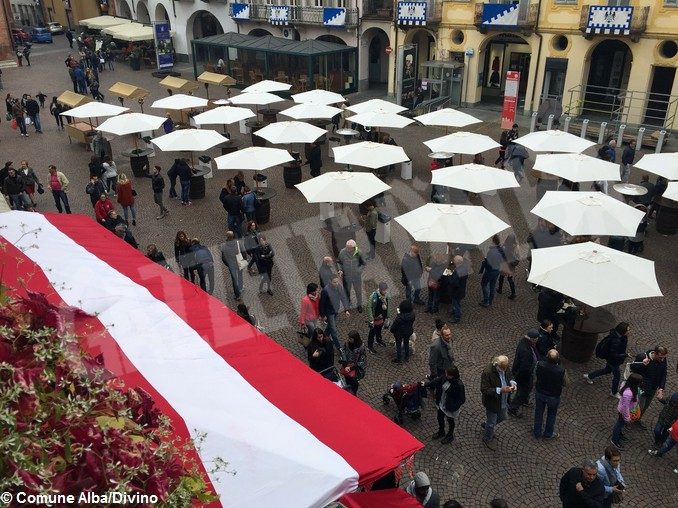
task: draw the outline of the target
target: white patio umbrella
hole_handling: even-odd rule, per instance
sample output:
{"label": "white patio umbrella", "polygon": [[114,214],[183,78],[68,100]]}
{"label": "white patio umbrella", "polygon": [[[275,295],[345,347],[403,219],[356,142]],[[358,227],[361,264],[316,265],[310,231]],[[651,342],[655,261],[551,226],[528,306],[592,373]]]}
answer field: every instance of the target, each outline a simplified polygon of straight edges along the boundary
{"label": "white patio umbrella", "polygon": [[176,110],[184,110],[208,106],[208,100],[203,98],[184,94],[175,94],[155,101],[151,106],[153,108]]}
{"label": "white patio umbrella", "polygon": [[293,121],[281,121],[272,123],[256,131],[254,134],[274,144],[289,143],[311,143],[328,132],[325,130],[305,122]]}
{"label": "white patio umbrella", "polygon": [[218,169],[249,170],[260,171],[275,166],[281,165],[294,160],[288,151],[283,149],[263,147],[250,147],[214,158]]}
{"label": "white patio umbrella", "polygon": [[415,121],[400,115],[382,110],[374,110],[352,116],[347,118],[347,121],[359,124],[367,127],[386,128],[403,128]]}
{"label": "white patio umbrella", "polygon": [[357,143],[333,148],[334,159],[336,163],[368,167],[373,169],[403,162],[410,160],[402,147],[366,141]]}
{"label": "white patio umbrella", "polygon": [[309,203],[349,203],[360,204],[372,197],[391,188],[371,173],[355,172],[329,172],[295,185],[302,193]]}
{"label": "white patio umbrella", "polygon": [[231,103],[229,99],[219,99],[213,101],[213,104],[220,105],[230,105]]}
{"label": "white patio umbrella", "polygon": [[669,180],[678,180],[678,152],[673,152],[671,153],[645,154],[635,165],[635,167],[655,174],[663,177]]}
{"label": "white patio umbrella", "polygon": [[678,182],[669,182],[667,188],[663,194],[662,197],[675,201],[678,201]]}
{"label": "white patio umbrella", "polygon": [[465,190],[474,193],[481,193],[499,189],[520,187],[513,173],[492,167],[479,164],[466,164],[441,168],[432,172],[432,185],[438,185]]}
{"label": "white patio umbrella", "polygon": [[225,106],[222,106],[209,110],[194,116],[193,119],[197,125],[220,124],[224,125],[238,122],[242,120],[252,118],[256,116],[254,112],[247,108]]}
{"label": "white patio umbrella", "polygon": [[337,93],[319,89],[315,89],[297,94],[291,96],[295,103],[307,103],[327,105],[335,104],[345,102],[346,100],[343,96]]}
{"label": "white patio umbrella", "polygon": [[488,136],[470,132],[460,131],[430,140],[423,143],[434,152],[448,152],[462,154],[474,155],[489,150],[500,147],[501,145]]}
{"label": "white patio umbrella", "polygon": [[447,128],[452,127],[461,128],[483,121],[473,116],[456,110],[451,108],[445,108],[415,117],[413,118],[424,125],[433,126],[443,126]]}
{"label": "white patio umbrella", "polygon": [[131,112],[109,118],[96,128],[100,131],[120,136],[155,130],[161,127],[167,118],[141,113]]}
{"label": "white patio umbrella", "polygon": [[268,92],[285,91],[289,90],[293,85],[280,82],[269,80],[264,80],[257,83],[255,83],[243,89],[242,93]]}
{"label": "white patio umbrella", "polygon": [[608,161],[578,153],[565,153],[563,154],[541,154],[537,155],[533,169],[575,182],[604,181],[620,181],[620,170],[619,165]]}
{"label": "white patio umbrella", "polygon": [[329,119],[342,112],[341,109],[327,105],[309,102],[297,104],[280,112],[280,114],[299,120],[304,119]]}
{"label": "white patio umbrella", "polygon": [[596,144],[593,142],[567,132],[556,130],[548,130],[544,131],[536,131],[517,138],[513,141],[535,152],[580,153]]}
{"label": "white patio umbrella", "polygon": [[455,243],[478,245],[494,235],[510,227],[503,221],[481,206],[457,205],[429,203],[395,218],[395,221],[405,228],[416,241]]}
{"label": "white patio umbrella", "polygon": [[656,280],[654,262],[591,242],[536,249],[532,251],[532,262],[528,282],[549,288],[594,307],[598,307],[615,302],[640,298],[663,296]]}
{"label": "white patio umbrella", "polygon": [[547,191],[531,212],[538,216],[559,227],[571,235],[590,235],[635,236],[636,230],[644,215],[643,212],[628,205],[601,192],[567,191]]}
{"label": "white patio umbrella", "polygon": [[227,141],[225,137],[216,131],[208,129],[180,129],[153,139],[150,141],[163,151],[205,151],[211,148]]}
{"label": "white patio umbrella", "polygon": [[230,100],[231,104],[238,105],[257,105],[255,106],[268,105],[277,102],[282,102],[284,99],[274,94],[266,92],[253,92],[249,93],[242,93],[231,98]]}
{"label": "white patio umbrella", "polygon": [[60,114],[63,116],[67,116],[77,118],[83,118],[106,117],[115,116],[130,110],[129,108],[95,101],[93,101],[71,109]]}
{"label": "white patio umbrella", "polygon": [[383,111],[396,114],[408,109],[397,104],[380,99],[372,99],[370,100],[347,107],[348,110],[358,114],[374,111]]}

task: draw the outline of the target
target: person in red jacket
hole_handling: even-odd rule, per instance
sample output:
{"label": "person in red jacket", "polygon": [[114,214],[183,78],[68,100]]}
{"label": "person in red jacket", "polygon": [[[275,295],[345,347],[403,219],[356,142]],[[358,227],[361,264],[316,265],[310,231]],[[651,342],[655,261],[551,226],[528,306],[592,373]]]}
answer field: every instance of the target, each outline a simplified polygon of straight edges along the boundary
{"label": "person in red jacket", "polygon": [[311,338],[316,328],[319,316],[319,291],[317,283],[308,283],[306,291],[306,295],[302,298],[299,317],[298,321],[301,328],[305,327],[309,338]]}
{"label": "person in red jacket", "polygon": [[98,222],[103,225],[108,217],[109,212],[115,209],[113,204],[108,197],[107,193],[102,193],[99,198],[95,205],[95,216]]}
{"label": "person in red jacket", "polygon": [[129,224],[129,216],[131,212],[132,225],[136,227],[136,214],[135,199],[136,191],[133,190],[132,183],[125,173],[121,173],[118,178],[116,189],[117,195],[117,202],[122,206],[125,221]]}

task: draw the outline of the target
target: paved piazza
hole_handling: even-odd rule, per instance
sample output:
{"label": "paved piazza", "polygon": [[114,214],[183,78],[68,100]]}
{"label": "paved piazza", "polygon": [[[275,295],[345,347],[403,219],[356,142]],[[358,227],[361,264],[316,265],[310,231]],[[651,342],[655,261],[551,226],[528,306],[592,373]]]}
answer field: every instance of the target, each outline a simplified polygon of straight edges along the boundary
{"label": "paved piazza", "polygon": [[[510,419],[497,427],[498,449],[493,453],[482,444],[480,424],[485,418],[480,399],[480,372],[497,353],[513,356],[518,338],[536,323],[536,295],[528,288],[523,262],[517,271],[518,299],[508,301],[506,293],[497,296],[491,309],[480,308],[479,264],[482,258],[481,250],[472,250],[472,269],[460,324],[454,326],[454,353],[466,388],[467,402],[462,408],[453,444],[443,445],[430,439],[436,428],[435,408],[430,400],[420,421],[406,420],[405,427],[427,445],[415,458],[415,470],[427,471],[442,500],[455,498],[467,506],[486,506],[493,497],[505,497],[511,506],[558,506],[558,483],[563,472],[587,458],[598,459],[607,445],[616,416],[616,400],[608,398],[610,377],[600,378],[592,387],[584,383],[581,374],[602,364],[596,358],[582,365],[565,362],[571,382],[563,394],[557,422],[560,439],[549,441],[536,440],[531,436],[532,409],[521,419]],[[302,349],[296,342],[297,306],[308,282],[316,281],[320,259],[331,252],[329,234],[321,229],[318,206],[307,204],[299,191],[284,188],[281,168],[268,170],[269,185],[279,192],[272,202],[272,220],[262,228],[276,252],[273,274],[274,297],[257,292],[259,278],[245,274],[244,300],[270,335],[302,359]],[[166,200],[171,215],[159,222],[148,179],[133,178],[139,214],[133,233],[143,248],[153,242],[171,258],[175,232],[181,229],[211,247],[217,263],[215,296],[234,309],[230,277],[219,261],[218,244],[224,240],[227,216],[217,196],[232,172],[215,171],[215,177],[207,182],[207,197],[183,208],[177,200]],[[675,364],[678,357],[678,238],[658,235],[651,223],[643,256],[655,260],[658,279],[665,297],[616,304],[608,307],[619,319],[631,322],[629,352],[642,351],[660,342],[669,348],[667,395],[678,390]],[[71,181],[68,194],[74,213],[94,214],[84,189],[88,180],[87,164],[91,154],[80,144],[69,144],[65,133],[58,131],[47,108],[41,114],[44,134],[37,134],[29,127],[30,138],[23,138],[3,120],[0,130],[2,161],[13,160],[16,168],[26,158],[46,184],[48,164],[55,164]],[[621,470],[627,482],[624,506],[653,507],[678,506],[678,476],[671,472],[678,464],[676,450],[659,460],[646,453],[652,443],[651,430],[661,405],[654,402],[645,418],[649,430],[628,429]],[[389,383],[398,380],[409,382],[422,379],[428,372],[428,347],[435,317],[416,306],[417,351],[409,364],[393,365],[391,348],[380,348],[377,356],[369,355],[367,375],[361,385],[360,398],[389,417],[393,416],[393,405],[384,408],[381,398]],[[429,196],[429,161],[423,141],[444,134],[439,129],[411,125],[401,131],[391,130],[394,138],[413,160],[414,179],[404,182],[397,171],[385,180],[393,187],[386,195],[387,213],[396,216],[426,203]],[[3,70],[4,93],[11,92],[15,96],[42,91],[51,98],[72,86],[63,62],[69,52],[64,36],[56,36],[54,45],[33,45],[32,66]],[[403,297],[399,264],[410,243],[409,235],[393,221],[391,244],[377,244],[377,259],[368,263],[364,276],[365,299],[380,280],[388,282],[394,307]],[[474,204],[481,204],[512,225],[522,243],[536,222],[536,217],[528,213],[535,203],[535,181],[527,180],[520,189],[501,191],[495,196],[483,196]],[[116,80],[139,85],[152,91],[144,109],[149,114],[163,114],[150,108],[152,101],[167,95],[148,70],[133,72],[126,63],[116,63],[116,70],[102,72],[99,81],[107,102],[118,104],[107,90]],[[353,313],[350,318],[340,318],[337,323],[343,340],[350,329],[359,329],[365,341],[367,336],[366,314]],[[499,139],[498,112],[471,110],[487,121],[471,129]],[[118,155],[132,144],[130,138],[115,138],[112,145],[119,170],[131,176],[127,160]],[[176,154],[158,152],[152,162],[168,170]],[[55,211],[50,192],[38,197],[40,211]],[[323,171],[338,170],[323,145]],[[358,246],[367,251],[367,239],[362,231],[358,234]],[[212,98],[225,97],[225,89],[210,88]],[[443,305],[439,317],[450,319],[450,305]],[[521,133],[527,133],[530,119],[521,116]],[[249,137],[241,136],[233,125],[234,137],[250,144]],[[425,261],[432,246],[422,244],[422,256]],[[640,181],[640,171],[632,170],[632,182]],[[192,69],[182,68],[183,77],[192,78]],[[497,153],[486,153],[486,160],[491,164]],[[678,141],[672,140],[666,149],[676,150]],[[308,166],[303,167],[304,179],[309,179]],[[354,105],[363,97],[349,97]],[[209,156],[221,155],[218,150],[211,150]],[[138,104],[125,104],[138,112]],[[313,394],[304,394],[313,405]],[[285,379],[274,379],[270,382],[285,383]]]}

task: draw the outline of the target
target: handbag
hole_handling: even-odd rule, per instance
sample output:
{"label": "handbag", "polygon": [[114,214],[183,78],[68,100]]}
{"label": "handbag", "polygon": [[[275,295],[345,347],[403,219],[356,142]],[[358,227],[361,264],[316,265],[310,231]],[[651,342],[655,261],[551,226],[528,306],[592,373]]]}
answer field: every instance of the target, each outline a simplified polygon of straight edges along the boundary
{"label": "handbag", "polygon": [[237,244],[238,250],[238,254],[236,255],[236,259],[238,267],[241,270],[247,267],[248,266],[248,262],[241,253],[239,241],[236,239]]}
{"label": "handbag", "polygon": [[6,115],[6,119],[7,121],[11,121],[13,117],[13,115],[12,114],[8,112]]}
{"label": "handbag", "polygon": [[10,125],[12,129],[16,130],[18,128],[18,124],[16,118],[13,118],[11,121]]}
{"label": "handbag", "polygon": [[135,197],[138,195],[136,191],[137,190],[132,189],[132,196]]}
{"label": "handbag", "polygon": [[384,324],[385,320],[383,317],[378,317],[373,320],[373,325],[376,326],[380,326]]}
{"label": "handbag", "polygon": [[354,363],[350,362],[342,366],[340,370],[341,373],[344,377],[352,379],[356,377],[357,373],[356,367]]}
{"label": "handbag", "polygon": [[44,194],[44,189],[43,185],[39,183],[37,189],[38,194]]}
{"label": "handbag", "polygon": [[436,279],[429,278],[427,285],[428,285],[428,288],[435,291],[435,290],[439,289],[440,285],[439,281],[435,280]]}

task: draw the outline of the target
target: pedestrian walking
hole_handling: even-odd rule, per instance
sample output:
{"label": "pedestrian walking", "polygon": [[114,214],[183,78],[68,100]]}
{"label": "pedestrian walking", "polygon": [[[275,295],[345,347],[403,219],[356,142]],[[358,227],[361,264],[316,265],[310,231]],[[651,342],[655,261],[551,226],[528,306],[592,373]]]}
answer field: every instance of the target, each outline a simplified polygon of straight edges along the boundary
{"label": "pedestrian walking", "polygon": [[275,254],[274,250],[268,241],[265,235],[259,235],[259,243],[256,252],[256,259],[257,269],[260,275],[259,293],[263,292],[264,284],[267,288],[266,293],[273,297],[272,286],[272,270]]}
{"label": "pedestrian walking", "polygon": [[74,39],[72,31],[69,29],[67,29],[65,35],[71,49],[73,48],[73,39]]}
{"label": "pedestrian walking", "polygon": [[137,194],[133,188],[132,183],[125,173],[120,173],[116,186],[117,196],[117,202],[122,206],[125,221],[129,224],[129,220],[130,214],[132,219],[132,225],[136,227],[136,214],[135,197]]}
{"label": "pedestrian walking", "polygon": [[642,204],[637,204],[633,207],[644,213],[644,215],[637,227],[636,234],[632,237],[628,237],[628,253],[634,255],[640,254],[644,248],[644,240],[646,235],[648,224],[648,210],[646,206]]}
{"label": "pedestrian walking", "polygon": [[365,258],[369,260],[374,259],[376,255],[376,233],[378,221],[379,211],[373,203],[368,204],[368,211],[365,216],[364,229],[370,246],[370,250]]}
{"label": "pedestrian walking", "polygon": [[368,350],[374,354],[378,354],[374,347],[375,340],[380,345],[385,346],[382,336],[382,331],[386,323],[390,316],[389,312],[390,306],[390,299],[387,293],[388,285],[384,282],[380,282],[377,289],[369,296],[367,304],[368,338]]}
{"label": "pedestrian walking", "polygon": [[47,96],[47,95],[40,91],[34,96],[38,99],[41,109],[44,109]]}
{"label": "pedestrian walking", "polygon": [[501,246],[501,242],[498,235],[492,236],[492,246],[489,248],[480,268],[480,272],[482,276],[481,280],[482,300],[479,305],[486,308],[492,305],[495,294],[496,283],[500,274],[500,270],[502,266],[507,260],[504,250]]}
{"label": "pedestrian walking", "polygon": [[24,42],[24,45],[22,51],[23,56],[26,60],[27,64],[27,66],[31,66],[30,57],[31,50],[32,46],[33,45],[27,42]]}
{"label": "pedestrian walking", "polygon": [[[560,357],[557,350],[551,348],[542,360],[537,363],[535,374],[535,408],[533,430],[534,438],[544,437],[546,439],[558,438],[559,434],[555,430],[555,424],[563,387],[568,383],[565,369],[560,364]],[[547,413],[545,427],[543,427],[544,410]]]}
{"label": "pedestrian walking", "polygon": [[663,397],[667,376],[667,362],[668,348],[658,345],[653,349],[635,356],[635,360],[630,367],[631,371],[642,375],[642,394],[640,402],[640,407],[641,413],[637,423],[642,427],[644,427],[640,419],[647,410],[655,396],[659,398]]}
{"label": "pedestrian walking", "polygon": [[48,170],[49,172],[49,186],[51,190],[56,207],[59,213],[63,213],[64,208],[67,214],[71,214],[67,193],[69,182],[65,175],[57,170],[56,166],[50,165]]}
{"label": "pedestrian walking", "polygon": [[529,157],[527,150],[521,145],[511,141],[507,148],[505,157],[513,172],[516,179],[519,183],[525,178],[524,168],[524,163]]}
{"label": "pedestrian walking", "polygon": [[540,326],[538,330],[539,334],[539,338],[537,340],[536,347],[539,359],[545,359],[549,351],[553,349],[558,349],[558,336],[554,332],[553,324],[549,319],[545,319],[540,322]]}
{"label": "pedestrian walking", "polygon": [[3,183],[3,194],[9,197],[9,202],[12,210],[29,210],[34,211],[25,192],[25,182],[23,178],[16,170],[16,169],[10,166],[8,169],[8,174]]}
{"label": "pedestrian walking", "polygon": [[349,306],[351,306],[351,290],[355,290],[357,305],[357,309],[360,314],[363,310],[362,281],[362,274],[366,263],[355,241],[351,239],[346,242],[346,246],[339,253],[337,260],[337,265],[339,269],[343,274],[343,284]]}
{"label": "pedestrian walking", "polygon": [[58,130],[64,130],[63,117],[61,114],[64,110],[62,106],[57,101],[57,97],[53,97],[52,101],[49,106],[50,112],[54,117],[57,125]]}
{"label": "pedestrian walking", "polygon": [[301,299],[300,310],[298,321],[299,326],[304,330],[309,340],[312,336],[314,331],[318,325],[319,317],[320,292],[317,284],[312,282],[306,286],[306,295]]}
{"label": "pedestrian walking", "polygon": [[[454,440],[454,430],[460,413],[461,407],[466,401],[464,385],[460,378],[460,374],[458,368],[453,365],[445,370],[443,374],[427,382],[422,382],[422,386],[426,387],[435,386],[435,399],[437,410],[438,431],[432,437],[433,440],[442,439],[441,444],[448,444]],[[448,426],[447,434],[445,431],[445,423],[446,419]]]}
{"label": "pedestrian walking", "polygon": [[247,186],[244,186],[243,190],[243,194],[241,199],[242,203],[242,209],[248,221],[254,221],[256,218],[256,192],[252,190]]}
{"label": "pedestrian walking", "polygon": [[32,96],[28,95],[25,103],[25,107],[26,113],[35,127],[35,133],[42,133],[42,129],[40,115],[40,107],[38,103]]}
{"label": "pedestrian walking", "polygon": [[88,164],[90,178],[93,176],[98,176],[96,177],[101,178],[104,172],[104,169],[102,164],[100,158],[95,155],[92,155]]}
{"label": "pedestrian walking", "polygon": [[506,156],[506,151],[510,142],[519,137],[518,130],[519,128],[517,124],[513,124],[512,128],[509,130],[504,130],[500,137],[499,143],[500,145],[498,157],[494,162],[494,165],[504,169],[505,158]]}
{"label": "pedestrian walking", "polygon": [[118,173],[116,164],[112,160],[110,156],[105,156],[104,161],[102,165],[104,170],[104,172],[102,176],[106,184],[107,192],[115,194],[117,191],[117,187]]}
{"label": "pedestrian walking", "polygon": [[621,160],[620,174],[621,178],[621,182],[625,183],[629,182],[631,167],[633,165],[636,153],[636,140],[632,140],[627,147],[623,150]]}
{"label": "pedestrian walking", "polygon": [[33,168],[30,167],[27,160],[21,160],[21,167],[18,172],[18,173],[23,179],[25,186],[24,191],[30,200],[33,207],[35,207],[36,203],[34,197],[35,192],[37,189],[39,193],[43,193],[44,191],[37,175]]}
{"label": "pedestrian walking", "polygon": [[85,191],[89,196],[93,207],[95,207],[99,199],[102,194],[106,194],[107,190],[104,181],[99,179],[95,174],[90,177],[90,182],[86,185]]}
{"label": "pedestrian walking", "polygon": [[323,376],[333,382],[338,381],[334,368],[334,349],[326,333],[317,327],[307,348],[307,356],[310,368]]}
{"label": "pedestrian walking", "polygon": [[180,230],[176,233],[174,244],[174,251],[175,259],[185,280],[189,280],[193,283],[195,282],[194,273],[191,273],[190,268],[192,265],[190,246],[191,248],[191,242],[185,232]]}
{"label": "pedestrian walking", "polygon": [[341,284],[341,280],[339,275],[335,275],[329,284],[325,285],[321,292],[319,308],[319,314],[326,322],[326,327],[325,331],[331,338],[337,350],[341,350],[341,345],[338,339],[338,335],[336,321],[338,315],[342,310],[347,317],[350,316],[349,305],[346,295]]}
{"label": "pedestrian walking", "polygon": [[246,253],[240,244],[240,242],[236,237],[234,232],[230,230],[226,232],[226,240],[221,247],[221,258],[224,265],[228,268],[231,278],[235,300],[240,302],[243,289],[243,269],[242,265],[246,258]]}
{"label": "pedestrian walking", "polygon": [[430,347],[429,354],[429,361],[430,377],[433,378],[442,376],[446,370],[452,367],[454,363],[454,356],[452,348],[453,336],[452,330],[448,325],[444,324],[441,328],[438,336],[433,341]]}
{"label": "pedestrian walking", "polygon": [[424,270],[419,248],[416,244],[413,244],[403,258],[401,264],[401,282],[405,288],[406,298],[415,304],[422,305],[426,303],[421,298],[421,280]]}
{"label": "pedestrian walking", "polygon": [[587,508],[602,507],[605,491],[603,484],[598,477],[598,468],[596,462],[592,460],[586,460],[581,467],[572,468],[564,474],[560,481],[559,488],[559,497],[562,503],[563,508]]}
{"label": "pedestrian walking", "polygon": [[620,322],[607,336],[600,341],[596,348],[596,356],[606,361],[605,367],[583,375],[584,379],[588,384],[593,384],[595,378],[612,373],[612,382],[610,396],[619,398],[618,392],[621,374],[620,367],[628,357],[627,350],[630,331],[630,325],[626,322]]}
{"label": "pedestrian walking", "polygon": [[342,273],[336,268],[336,264],[331,256],[325,256],[322,261],[321,265],[319,268],[319,281],[321,290],[327,285],[331,283],[332,279],[338,275],[341,280]]}
{"label": "pedestrian walking", "polygon": [[366,376],[366,365],[367,361],[366,357],[365,348],[360,336],[359,332],[354,330],[349,332],[348,339],[344,344],[343,353],[343,357],[340,361],[342,366],[341,372],[350,392],[357,396],[360,381]]}
{"label": "pedestrian walking", "polygon": [[620,398],[617,407],[617,419],[612,431],[612,435],[611,442],[620,449],[623,449],[622,441],[624,440],[623,427],[631,423],[632,419],[631,413],[637,414],[637,409],[639,409],[639,392],[640,386],[643,380],[642,376],[636,373],[632,373],[620,390]]}
{"label": "pedestrian walking", "polygon": [[439,305],[442,288],[441,287],[441,281],[445,270],[448,266],[448,257],[444,254],[439,253],[429,257],[424,270],[427,274],[427,300],[425,313],[437,313],[439,309]]}
{"label": "pedestrian walking", "polygon": [[192,170],[188,163],[186,159],[182,159],[178,166],[177,175],[180,183],[181,189],[181,205],[186,206],[192,205],[192,202],[190,200],[190,195],[191,179],[193,175]]}
{"label": "pedestrian walking", "polygon": [[316,177],[321,174],[322,162],[322,156],[319,141],[315,141],[311,144],[307,154],[307,164],[309,164],[311,177]]}
{"label": "pedestrian walking", "polygon": [[397,314],[389,329],[394,336],[396,349],[396,355],[392,362],[398,364],[409,361],[410,353],[410,339],[414,332],[413,324],[416,318],[411,300],[403,300],[400,304],[397,310]]}
{"label": "pedestrian walking", "polygon": [[214,260],[210,250],[204,245],[202,245],[199,239],[193,237],[190,248],[192,268],[197,272],[201,289],[211,295],[214,291],[215,283]]}
{"label": "pedestrian walking", "polygon": [[[461,303],[466,294],[466,289],[469,272],[469,266],[461,255],[455,255],[451,264],[451,273],[449,273],[448,287],[448,291],[452,309],[452,323],[459,323],[461,319]],[[449,269],[442,273],[444,276],[448,276]]]}
{"label": "pedestrian walking", "polygon": [[617,504],[621,503],[626,485],[623,477],[621,473],[621,451],[616,447],[612,445],[605,448],[604,455],[596,462],[598,479],[603,483],[604,491],[603,508],[611,508],[613,504]]}
{"label": "pedestrian walking", "polygon": [[486,422],[482,425],[484,429],[483,442],[490,450],[494,451],[498,448],[495,436],[495,426],[507,419],[507,412],[509,404],[509,395],[513,393],[517,390],[517,383],[512,379],[511,373],[508,369],[509,365],[509,357],[502,355],[493,358],[489,366],[484,369],[481,375],[481,383],[480,387],[482,396],[482,403],[486,412]]}
{"label": "pedestrian walking", "polygon": [[514,280],[514,275],[516,267],[519,265],[521,257],[520,249],[516,239],[515,234],[511,233],[507,237],[502,246],[506,260],[501,264],[496,293],[502,294],[503,290],[504,282],[506,278],[511,292],[508,298],[512,300],[516,298],[516,288]]}
{"label": "pedestrian walking", "polygon": [[[672,449],[673,449],[678,441],[678,419],[673,422],[673,423],[669,429],[669,433],[664,443],[658,449],[654,449],[648,450],[648,453],[653,456],[661,458]],[[678,467],[672,471],[676,474],[678,474]]]}
{"label": "pedestrian walking", "polygon": [[227,212],[227,225],[228,229],[234,232],[238,238],[242,238],[242,223],[244,219],[242,197],[237,193],[235,188],[230,189],[224,187],[221,192],[219,198],[224,208]]}
{"label": "pedestrian walking", "polygon": [[535,369],[538,359],[536,344],[539,334],[538,330],[534,329],[530,329],[519,341],[517,346],[511,371],[517,384],[517,390],[509,405],[508,413],[513,416],[519,418],[523,416],[520,410],[521,406],[529,406],[529,399],[533,386]]}
{"label": "pedestrian walking", "polygon": [[184,161],[181,159],[175,159],[173,164],[168,171],[167,174],[170,183],[169,194],[170,199],[179,197],[176,191],[176,184],[179,172],[179,165]]}
{"label": "pedestrian walking", "polygon": [[12,112],[13,118],[16,122],[18,128],[22,137],[29,137],[26,129],[25,114],[26,113],[24,108],[21,104],[19,100],[14,100],[12,108]]}
{"label": "pedestrian walking", "polygon": [[654,443],[656,447],[660,447],[665,441],[669,433],[669,429],[674,421],[678,418],[678,392],[674,392],[668,400],[663,395],[660,399],[658,396],[658,401],[664,405],[658,417],[657,422],[653,430],[654,438]]}
{"label": "pedestrian walking", "polygon": [[[165,185],[164,178],[160,173],[162,168],[156,164],[150,172],[151,185],[155,203],[159,206],[160,211],[160,215],[155,218],[158,220],[168,216],[169,210],[164,205],[163,200],[163,196]],[[147,168],[146,166],[146,173],[148,173]]]}

